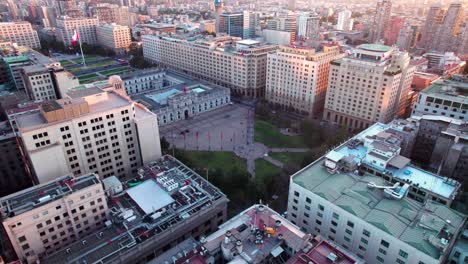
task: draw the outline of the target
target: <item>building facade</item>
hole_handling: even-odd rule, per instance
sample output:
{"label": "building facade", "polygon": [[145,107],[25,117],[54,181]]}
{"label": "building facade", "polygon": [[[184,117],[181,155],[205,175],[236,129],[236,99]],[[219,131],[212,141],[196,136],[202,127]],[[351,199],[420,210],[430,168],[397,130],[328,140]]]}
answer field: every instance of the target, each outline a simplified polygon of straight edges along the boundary
{"label": "building facade", "polygon": [[213,39],[209,39],[203,36],[199,36],[193,39],[189,39],[183,36],[155,36],[145,35],[142,37],[144,58],[148,61],[181,71],[197,78],[211,82],[231,89],[231,94],[253,98],[264,96],[265,88],[267,56],[268,52],[276,50],[277,46],[265,44],[251,40],[242,40],[238,38],[230,37],[218,37]]}
{"label": "building facade", "polygon": [[[288,219],[313,234],[319,234],[346,248],[369,263],[399,263],[440,264],[446,262],[454,242],[462,230],[466,220],[464,215],[448,207],[456,195],[460,184],[455,181],[447,181],[442,177],[418,169],[409,164],[409,160],[393,155],[387,156],[391,148],[399,154],[400,138],[389,130],[387,125],[375,124],[300,171],[291,177],[288,205]],[[427,196],[421,196],[419,192],[425,192]],[[385,157],[394,157],[386,161]],[[432,194],[438,198],[432,199]]]}
{"label": "building facade", "polygon": [[299,16],[298,21],[298,37],[309,40],[316,41],[320,40],[320,16],[311,14],[306,14],[308,15],[303,15]]}
{"label": "building facade", "polygon": [[352,17],[351,19],[352,12],[348,10],[345,10],[338,13],[338,17],[337,26],[336,25],[337,30],[347,31],[351,31],[353,28],[354,19]]}
{"label": "building facade", "polygon": [[76,29],[82,42],[91,45],[95,45],[99,42],[97,42],[96,28],[98,24],[98,18],[83,18],[85,17],[77,18],[65,17],[61,17],[56,20],[57,22],[56,32],[58,41],[63,43],[66,46],[72,46],[72,38]]}
{"label": "building facade", "polygon": [[104,47],[114,50],[118,54],[125,54],[128,50],[131,43],[131,37],[130,28],[126,26],[122,26],[115,24],[104,25],[98,26],[96,31],[98,42],[98,44]]}
{"label": "building facade", "polygon": [[337,46],[324,47],[324,51],[316,52],[312,49],[307,49],[282,47],[274,53],[268,54],[267,79],[265,99],[271,103],[280,105],[285,108],[292,109],[300,113],[311,116],[315,116],[322,113],[324,108],[330,64],[331,61],[344,57],[344,55]]}
{"label": "building facade", "polygon": [[108,209],[103,188],[98,176],[93,174],[75,178],[68,176],[62,176],[52,181],[23,190],[0,199],[0,208],[2,215],[2,225],[19,259],[32,264],[47,254],[57,251],[78,239],[87,235],[104,225],[107,219]]}
{"label": "building facade", "polygon": [[415,68],[410,65],[410,58],[407,52],[400,52],[391,47],[374,44],[364,44],[359,46],[354,50],[352,55],[332,62],[330,68],[324,115],[324,120],[354,129],[363,129],[376,122],[388,123],[392,120],[402,111],[406,109],[407,98]]}
{"label": "building facade", "polygon": [[[94,172],[103,178],[113,175],[122,178],[134,174],[139,166],[151,160],[161,157],[159,134],[156,116],[143,106],[134,102],[125,94],[121,79],[116,76],[110,78],[109,82],[97,83],[83,87],[77,87],[68,93],[67,97],[41,105],[39,113],[34,113],[18,116],[15,121],[18,127],[23,149],[31,169],[34,173],[37,181],[41,183],[71,172],[75,175],[81,175],[85,173]],[[54,163],[53,167],[48,165]]]}
{"label": "building facade", "polygon": [[37,32],[32,27],[30,23],[25,21],[18,22],[0,22],[0,39],[12,42],[22,46],[26,46],[31,48],[40,49],[41,46]]}
{"label": "building facade", "polygon": [[380,40],[383,40],[385,31],[388,27],[391,16],[392,2],[391,0],[379,0],[376,7],[376,11],[371,27],[369,37],[370,42],[373,43]]}

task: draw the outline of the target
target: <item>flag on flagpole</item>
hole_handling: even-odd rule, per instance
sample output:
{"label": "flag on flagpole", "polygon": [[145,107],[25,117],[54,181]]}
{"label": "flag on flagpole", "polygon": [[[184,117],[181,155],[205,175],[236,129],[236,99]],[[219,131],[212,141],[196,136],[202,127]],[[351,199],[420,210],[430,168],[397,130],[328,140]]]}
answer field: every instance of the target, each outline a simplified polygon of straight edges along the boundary
{"label": "flag on flagpole", "polygon": [[76,46],[76,45],[79,40],[79,36],[77,31],[75,30],[74,29],[74,33],[72,37],[72,45],[75,46]]}

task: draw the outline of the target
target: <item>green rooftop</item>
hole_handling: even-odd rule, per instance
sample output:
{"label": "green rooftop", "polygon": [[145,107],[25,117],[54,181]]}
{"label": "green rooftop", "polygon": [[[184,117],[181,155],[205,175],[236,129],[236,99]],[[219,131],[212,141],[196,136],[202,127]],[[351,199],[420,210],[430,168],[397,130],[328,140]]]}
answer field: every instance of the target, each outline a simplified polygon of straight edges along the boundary
{"label": "green rooftop", "polygon": [[10,64],[11,63],[26,62],[30,60],[27,56],[17,56],[13,57],[6,57],[2,59],[5,61],[5,62]]}
{"label": "green rooftop", "polygon": [[393,47],[383,45],[375,44],[361,44],[363,45],[359,45],[358,48],[365,50],[379,52],[387,52],[391,50],[392,48]]}

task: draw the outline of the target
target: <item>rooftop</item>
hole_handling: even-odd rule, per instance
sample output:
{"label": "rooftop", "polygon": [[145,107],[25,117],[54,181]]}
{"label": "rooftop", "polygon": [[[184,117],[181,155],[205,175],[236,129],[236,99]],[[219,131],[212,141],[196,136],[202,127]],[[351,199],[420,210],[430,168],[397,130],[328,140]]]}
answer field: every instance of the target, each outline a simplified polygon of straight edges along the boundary
{"label": "rooftop", "polygon": [[48,203],[69,195],[75,192],[96,184],[100,184],[100,182],[97,175],[93,174],[87,175],[75,178],[71,176],[64,176],[50,182],[28,188],[22,191],[0,198],[0,211],[5,219],[6,218],[16,216]]}
{"label": "rooftop", "polygon": [[369,51],[380,52],[387,52],[393,49],[391,48],[393,47],[383,45],[375,44],[361,44],[363,45],[359,45],[358,48],[361,49]]}
{"label": "rooftop", "polygon": [[[163,235],[169,234],[179,226],[185,225],[188,219],[204,213],[213,203],[226,198],[219,190],[183,164],[171,156],[163,156],[160,160],[152,162],[138,170],[138,176],[126,182],[122,182],[124,189],[119,192],[114,191],[108,202],[110,210],[110,219],[109,226],[96,232],[45,258],[43,263],[114,263],[114,257],[131,251],[145,243],[154,243]],[[81,242],[86,239],[86,243]]]}
{"label": "rooftop", "polygon": [[[293,182],[323,198],[365,221],[411,245],[417,249],[437,259],[445,248],[438,243],[434,242],[440,240],[441,232],[447,232],[453,234],[463,224],[465,216],[448,208],[444,205],[428,200],[425,205],[405,197],[409,187],[421,188],[451,200],[458,190],[460,184],[422,170],[402,160],[402,164],[397,163],[391,166],[390,162],[395,157],[399,157],[399,149],[395,148],[394,136],[388,132],[389,125],[377,123],[346,142],[333,151],[312,163],[291,177]],[[392,176],[396,183],[392,183],[361,169],[363,165],[383,174]],[[378,163],[383,161],[388,156],[387,166],[380,167]],[[377,160],[377,164],[373,164],[372,160]],[[388,146],[384,144],[394,142]],[[394,167],[400,164],[400,168]]]}
{"label": "rooftop", "polygon": [[453,100],[453,98],[459,98],[463,100],[468,104],[468,76],[455,76],[450,79],[443,79],[437,80],[432,82],[432,84],[421,92],[438,98],[442,98],[446,99]]}

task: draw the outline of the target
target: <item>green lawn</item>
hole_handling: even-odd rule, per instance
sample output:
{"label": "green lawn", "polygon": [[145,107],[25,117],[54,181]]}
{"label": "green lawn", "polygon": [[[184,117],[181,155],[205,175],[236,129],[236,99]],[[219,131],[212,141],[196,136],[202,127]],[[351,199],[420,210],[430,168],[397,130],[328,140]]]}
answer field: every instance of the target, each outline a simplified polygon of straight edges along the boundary
{"label": "green lawn", "polygon": [[195,169],[199,169],[204,170],[207,168],[211,171],[217,170],[221,170],[225,172],[228,172],[236,168],[243,172],[247,172],[246,167],[246,161],[238,157],[232,152],[214,151],[187,151],[179,150],[194,166]]}
{"label": "green lawn", "polygon": [[298,165],[301,165],[305,156],[309,154],[309,155],[311,154],[306,152],[302,153],[282,152],[270,152],[269,155],[270,157],[283,163],[284,164],[288,164],[286,163],[292,162]]}
{"label": "green lawn", "polygon": [[98,75],[94,73],[92,73],[90,74],[83,75],[76,77],[80,80],[82,80],[92,78],[98,77]]}
{"label": "green lawn", "polygon": [[80,84],[85,84],[94,82],[100,80],[100,78],[98,77],[92,77],[94,78],[83,79],[79,79]]}
{"label": "green lawn", "polygon": [[[90,56],[85,56],[85,61],[86,63],[95,61],[101,59],[105,58],[104,57],[93,55],[88,55]],[[82,58],[81,56],[78,58],[77,58],[71,60],[75,62],[76,63],[80,63],[82,62]]]}
{"label": "green lawn", "polygon": [[74,64],[76,63],[71,62],[68,60],[63,60],[59,61],[62,66],[69,66]]}
{"label": "green lawn", "polygon": [[112,75],[119,74],[124,72],[128,72],[128,71],[130,68],[126,66],[124,67],[116,68],[114,69],[101,71],[100,73],[107,76]]}
{"label": "green lawn", "polygon": [[300,136],[288,136],[281,134],[279,129],[273,125],[265,121],[256,119],[255,122],[254,138],[256,142],[262,143],[269,147],[278,148],[284,147],[295,148],[305,148],[306,146],[302,137]]}
{"label": "green lawn", "polygon": [[255,161],[255,182],[260,185],[270,183],[273,177],[277,177],[281,174],[282,170],[282,169],[275,166],[269,162],[262,159],[258,159],[256,160]]}

